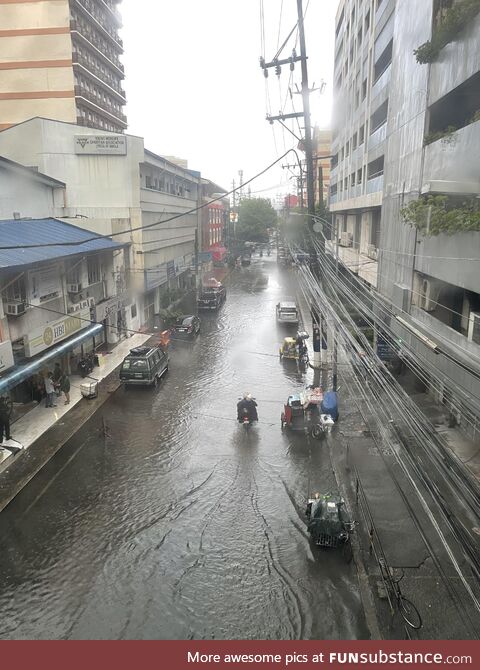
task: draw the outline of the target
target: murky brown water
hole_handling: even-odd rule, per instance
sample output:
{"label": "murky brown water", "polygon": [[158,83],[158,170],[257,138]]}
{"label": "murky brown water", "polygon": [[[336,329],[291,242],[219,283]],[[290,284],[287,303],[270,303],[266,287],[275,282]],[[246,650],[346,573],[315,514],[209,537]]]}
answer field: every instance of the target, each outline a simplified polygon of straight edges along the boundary
{"label": "murky brown water", "polygon": [[[326,446],[280,432],[280,411],[289,392],[305,385],[305,377],[283,368],[276,353],[283,334],[276,328],[274,306],[282,296],[291,294],[273,259],[265,258],[231,276],[227,302],[219,314],[203,316],[201,333],[194,345],[175,343],[169,374],[157,390],[119,390],[103,409],[109,435],[105,439],[99,430],[100,416],[91,421],[0,516],[1,569],[0,574],[1,638],[285,638],[365,638],[368,634],[357,586],[355,566],[346,564],[338,554],[312,552],[302,514],[308,491],[336,489]],[[247,389],[257,397],[260,423],[247,434],[235,421],[237,398]]]}

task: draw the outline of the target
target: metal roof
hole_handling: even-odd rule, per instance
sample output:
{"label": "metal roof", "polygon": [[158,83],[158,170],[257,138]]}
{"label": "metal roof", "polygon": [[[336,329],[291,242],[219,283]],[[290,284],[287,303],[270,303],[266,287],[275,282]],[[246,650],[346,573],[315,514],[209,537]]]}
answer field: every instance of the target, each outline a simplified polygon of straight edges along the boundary
{"label": "metal roof", "polygon": [[[54,218],[45,218],[43,219],[17,219],[0,221],[0,268],[8,268],[34,264],[59,258],[110,249],[117,249],[126,245],[116,242],[110,238],[102,237],[91,231],[86,230]],[[44,244],[53,244],[50,246],[28,247],[32,245],[41,245]],[[18,248],[19,244],[24,246]]]}

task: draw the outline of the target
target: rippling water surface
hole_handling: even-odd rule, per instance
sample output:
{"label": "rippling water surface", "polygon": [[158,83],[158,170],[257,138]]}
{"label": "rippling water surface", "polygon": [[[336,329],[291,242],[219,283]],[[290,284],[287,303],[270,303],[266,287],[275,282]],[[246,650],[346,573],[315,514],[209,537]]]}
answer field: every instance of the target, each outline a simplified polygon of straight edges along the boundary
{"label": "rippling water surface", "polygon": [[[109,435],[103,437],[99,415],[83,428],[0,516],[1,569],[0,574],[0,610],[3,638],[217,638],[362,638],[368,635],[358,591],[354,564],[348,565],[336,554],[312,552],[302,515],[309,491],[336,489],[326,446],[280,432],[280,413],[287,394],[305,385],[305,377],[281,367],[276,353],[283,334],[275,324],[275,305],[282,296],[294,293],[272,259],[261,259],[230,276],[228,301],[218,315],[203,316],[201,334],[194,344],[175,343],[169,373],[156,392],[149,389],[119,390],[102,409]],[[247,389],[258,398],[260,423],[247,434],[235,421],[237,398]]]}

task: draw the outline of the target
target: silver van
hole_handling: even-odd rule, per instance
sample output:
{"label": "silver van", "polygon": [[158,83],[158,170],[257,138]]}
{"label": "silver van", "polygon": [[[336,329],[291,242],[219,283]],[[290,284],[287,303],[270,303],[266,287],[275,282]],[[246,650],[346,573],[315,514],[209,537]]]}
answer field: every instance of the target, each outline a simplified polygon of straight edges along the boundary
{"label": "silver van", "polygon": [[295,301],[282,301],[277,304],[276,309],[276,317],[278,323],[285,324],[298,325],[299,320],[298,310]]}

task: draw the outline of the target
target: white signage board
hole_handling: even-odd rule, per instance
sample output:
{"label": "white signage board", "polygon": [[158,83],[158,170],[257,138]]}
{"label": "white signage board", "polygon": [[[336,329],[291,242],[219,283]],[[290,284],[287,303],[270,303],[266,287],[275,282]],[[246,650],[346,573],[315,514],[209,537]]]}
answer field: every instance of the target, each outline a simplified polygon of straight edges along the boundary
{"label": "white signage board", "polygon": [[14,366],[14,360],[12,347],[10,339],[0,343],[0,373]]}
{"label": "white signage board", "polygon": [[74,334],[90,325],[90,308],[86,308],[78,314],[62,317],[62,318],[48,323],[34,330],[24,337],[25,355],[29,358],[34,356],[48,348]]}
{"label": "white signage board", "polygon": [[76,154],[95,155],[127,155],[127,150],[126,137],[123,135],[76,135],[74,139],[74,148]]}
{"label": "white signage board", "polygon": [[47,301],[58,297],[62,293],[61,284],[60,270],[58,266],[50,266],[29,273],[29,287],[30,297],[29,302],[34,305],[38,305]]}

